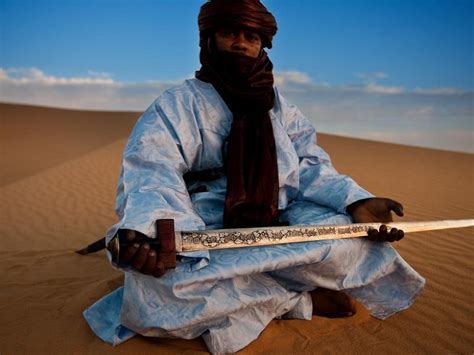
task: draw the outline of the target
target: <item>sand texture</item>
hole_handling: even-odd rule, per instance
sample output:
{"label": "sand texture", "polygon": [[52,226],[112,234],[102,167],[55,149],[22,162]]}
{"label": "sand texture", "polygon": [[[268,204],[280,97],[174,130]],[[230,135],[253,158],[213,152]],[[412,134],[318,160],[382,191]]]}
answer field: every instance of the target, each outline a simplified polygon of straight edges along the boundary
{"label": "sand texture", "polygon": [[[99,238],[115,220],[113,206],[121,155],[128,134],[139,114],[62,110],[15,105],[0,104],[0,152],[1,156],[0,195],[0,354],[140,354],[144,353],[177,354],[208,353],[203,340],[151,339],[137,337],[115,348],[104,343],[93,334],[82,316],[84,309],[123,282],[122,274],[110,267],[103,251],[95,255],[79,256],[72,251]],[[395,246],[401,254],[428,282],[413,307],[384,321],[372,318],[361,306],[357,315],[348,319],[337,320],[314,317],[312,321],[290,320],[274,320],[256,341],[243,350],[241,354],[287,354],[291,353],[346,354],[472,354],[474,350],[474,267],[473,228],[411,234]],[[405,221],[474,218],[474,155],[418,148],[324,135],[319,135],[319,142],[330,154],[337,169],[349,175],[374,194],[399,200],[405,207]]]}

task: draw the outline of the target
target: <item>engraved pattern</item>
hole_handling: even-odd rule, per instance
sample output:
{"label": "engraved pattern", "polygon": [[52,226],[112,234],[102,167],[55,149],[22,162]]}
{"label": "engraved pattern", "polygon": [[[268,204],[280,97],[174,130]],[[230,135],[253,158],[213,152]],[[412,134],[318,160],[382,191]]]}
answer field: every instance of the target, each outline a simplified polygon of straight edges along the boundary
{"label": "engraved pattern", "polygon": [[190,232],[181,232],[183,251],[188,250],[197,250],[196,246],[201,246],[205,249],[212,248],[230,248],[245,245],[260,245],[287,243],[298,241],[305,241],[298,239],[317,240],[332,239],[336,237],[342,237],[347,238],[352,237],[365,236],[370,228],[378,228],[379,224],[374,223],[370,225],[361,225],[357,224],[345,226],[340,225],[293,227],[255,230],[247,232],[243,230],[235,231],[230,230],[228,231],[209,232],[211,231],[201,232],[196,231]]}

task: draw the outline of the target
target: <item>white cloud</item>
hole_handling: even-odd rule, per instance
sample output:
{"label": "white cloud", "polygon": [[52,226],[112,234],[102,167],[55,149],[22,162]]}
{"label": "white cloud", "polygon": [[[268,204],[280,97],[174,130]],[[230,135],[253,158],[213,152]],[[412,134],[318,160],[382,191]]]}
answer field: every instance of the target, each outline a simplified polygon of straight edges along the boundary
{"label": "white cloud", "polygon": [[388,78],[388,74],[387,74],[384,72],[375,72],[371,73],[358,73],[354,75],[356,77],[366,82],[373,82],[377,80],[384,79]]}
{"label": "white cloud", "polygon": [[[386,73],[358,74],[363,82],[343,85],[332,85],[313,81],[308,74],[296,71],[275,72],[275,83],[289,102],[295,103],[308,118],[314,122],[319,131],[341,135],[384,140],[398,143],[474,152],[473,134],[474,130],[473,107],[474,93],[453,88],[428,88],[411,90],[401,87],[377,84],[376,79],[384,79],[388,77]],[[36,68],[0,68],[0,101],[58,107],[84,109],[144,111],[162,91],[183,81],[181,80],[163,82],[158,80],[134,83],[117,81],[109,73],[90,71],[85,76],[61,77],[48,74]]]}
{"label": "white cloud", "polygon": [[410,116],[414,118],[422,118],[431,117],[435,112],[435,108],[432,106],[420,106],[422,107],[418,107],[411,109],[410,109],[405,113],[409,116]]}
{"label": "white cloud", "polygon": [[426,89],[421,88],[417,88],[413,91],[419,94],[430,95],[452,95],[463,94],[467,92],[465,91],[460,89],[448,87],[442,87],[438,88],[424,88]]}
{"label": "white cloud", "polygon": [[110,73],[106,72],[99,72],[92,70],[88,70],[88,74],[89,76],[97,78],[109,79],[113,76]]}
{"label": "white cloud", "polygon": [[4,69],[0,68],[0,101],[67,108],[110,110],[134,110],[141,111],[148,107],[160,92],[178,82],[149,81],[140,83],[127,83],[114,80],[110,74],[91,70],[85,76],[63,77],[49,75],[36,68],[12,68]]}
{"label": "white cloud", "polygon": [[0,78],[3,82],[1,83],[23,85],[37,83],[35,84],[48,85],[118,85],[107,73],[102,73],[92,72],[89,76],[83,77],[59,77],[47,75],[42,71],[36,68],[11,68],[4,70],[2,68],[2,75]]}
{"label": "white cloud", "polygon": [[375,82],[374,77],[382,79],[389,76],[383,73],[378,73],[364,76],[365,83],[340,85],[325,85],[313,82],[297,85],[284,82],[280,89],[290,102],[294,102],[316,126],[319,131],[341,135],[373,139],[396,143],[470,152],[474,153],[474,114],[473,110],[474,92],[463,91],[455,88],[412,90],[397,86],[381,85]]}
{"label": "white cloud", "polygon": [[394,94],[400,94],[404,91],[402,87],[386,86],[378,85],[374,83],[369,83],[364,86],[364,90],[368,93],[377,94],[383,94],[387,95]]}
{"label": "white cloud", "polygon": [[362,86],[358,85],[357,87],[370,94],[376,94],[385,95],[400,94],[404,92],[404,89],[401,87],[392,86],[388,86],[377,84],[378,80],[388,79],[388,74],[384,72],[374,72],[372,73],[358,73],[354,76],[362,80],[364,84]]}
{"label": "white cloud", "polygon": [[274,76],[274,80],[276,85],[279,86],[283,86],[289,84],[308,84],[312,82],[311,78],[305,73],[297,71],[279,71],[281,72],[276,71]]}

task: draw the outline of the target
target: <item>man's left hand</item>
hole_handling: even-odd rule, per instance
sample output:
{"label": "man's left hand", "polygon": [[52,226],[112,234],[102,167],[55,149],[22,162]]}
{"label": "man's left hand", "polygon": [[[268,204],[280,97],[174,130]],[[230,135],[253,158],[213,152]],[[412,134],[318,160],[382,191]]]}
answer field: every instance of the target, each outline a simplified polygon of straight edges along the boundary
{"label": "man's left hand", "polygon": [[[357,201],[348,206],[346,210],[352,216],[354,223],[363,223],[380,222],[387,223],[392,221],[392,217],[391,213],[392,211],[399,216],[403,216],[403,207],[399,202],[386,198],[371,198]],[[389,241],[391,242],[401,240],[404,236],[404,232],[393,227],[389,232],[386,225],[382,225],[378,231],[374,229],[368,232],[368,239],[375,241]]]}

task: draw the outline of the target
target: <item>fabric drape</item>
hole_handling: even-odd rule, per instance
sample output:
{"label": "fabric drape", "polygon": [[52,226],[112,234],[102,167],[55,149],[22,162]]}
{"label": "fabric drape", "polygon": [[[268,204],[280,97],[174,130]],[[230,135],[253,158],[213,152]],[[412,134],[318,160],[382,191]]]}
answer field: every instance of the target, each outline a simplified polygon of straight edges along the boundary
{"label": "fabric drape", "polygon": [[274,98],[272,64],[266,53],[262,50],[259,58],[251,58],[230,53],[213,50],[211,45],[201,49],[200,56],[202,67],[196,74],[196,78],[210,83],[214,86],[233,113],[233,120],[228,140],[226,161],[227,184],[227,191],[224,214],[224,228],[236,227],[267,226],[278,224],[278,193],[279,189],[277,159],[272,125],[269,113],[274,104]]}

